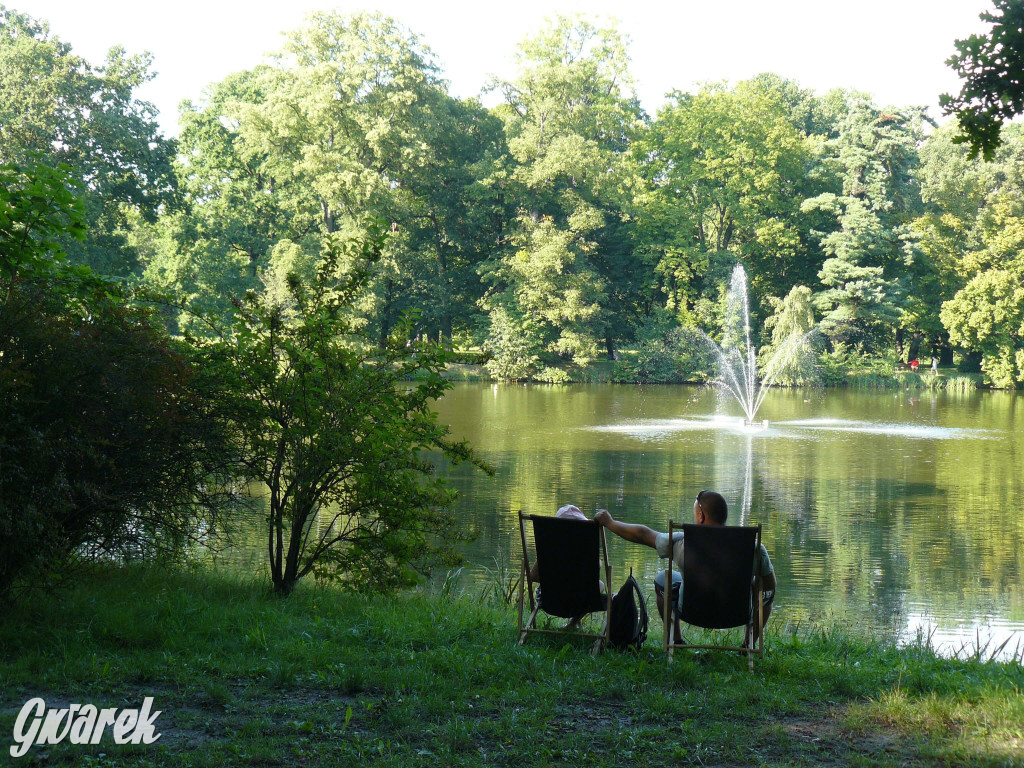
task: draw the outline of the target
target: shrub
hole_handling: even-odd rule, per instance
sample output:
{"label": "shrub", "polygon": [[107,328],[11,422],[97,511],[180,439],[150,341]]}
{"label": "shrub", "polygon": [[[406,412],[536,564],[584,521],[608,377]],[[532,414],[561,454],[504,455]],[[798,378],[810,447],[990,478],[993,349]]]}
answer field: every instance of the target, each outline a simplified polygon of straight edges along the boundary
{"label": "shrub", "polygon": [[528,319],[516,317],[501,307],[495,307],[490,314],[490,327],[484,350],[489,357],[486,367],[490,376],[495,379],[503,381],[518,381],[530,379],[536,372],[539,366],[540,343],[536,340],[532,325]]}
{"label": "shrub", "polygon": [[449,512],[455,494],[419,452],[438,449],[450,462],[469,460],[486,469],[465,443],[449,440],[447,427],[438,423],[429,406],[451,386],[443,377],[447,357],[439,345],[408,342],[409,328],[401,327],[379,348],[349,310],[367,288],[373,265],[379,259],[384,239],[379,232],[359,245],[326,235],[315,278],[307,284],[296,275],[288,275],[288,303],[279,303],[273,296],[250,293],[239,304],[233,326],[221,329],[210,342],[194,341],[206,361],[201,371],[221,407],[217,415],[233,435],[241,473],[266,485],[270,518],[266,534],[274,592],[288,596],[301,578],[313,573],[318,579],[339,579],[349,587],[387,590],[413,581],[413,570],[457,561],[453,546],[463,538]]}
{"label": "shrub", "polygon": [[196,388],[190,359],[145,309],[132,305],[118,285],[95,278],[87,268],[66,266],[58,241],[62,235],[79,236],[80,208],[62,173],[42,166],[0,169],[0,254],[4,255],[0,277],[0,402],[4,402],[4,417],[0,419],[0,593],[85,556],[144,557],[181,554],[186,543],[210,532],[219,503],[230,497],[217,493],[217,464],[224,458],[222,437],[208,417],[208,404]]}
{"label": "shrub", "polygon": [[554,384],[567,384],[572,382],[573,380],[569,373],[563,369],[548,366],[544,368],[534,376],[534,379],[539,382]]}

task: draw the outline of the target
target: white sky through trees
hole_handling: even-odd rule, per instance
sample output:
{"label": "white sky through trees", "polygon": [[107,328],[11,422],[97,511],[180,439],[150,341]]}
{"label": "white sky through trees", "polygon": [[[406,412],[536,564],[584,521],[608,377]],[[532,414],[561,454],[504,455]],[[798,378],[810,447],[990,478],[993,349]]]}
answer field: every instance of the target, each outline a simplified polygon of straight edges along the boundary
{"label": "white sky through trees", "polygon": [[322,9],[379,11],[395,18],[432,48],[456,97],[476,96],[491,74],[510,79],[515,75],[515,52],[520,41],[539,30],[550,15],[574,12],[619,20],[619,29],[631,39],[632,72],[641,103],[653,116],[670,89],[692,90],[703,81],[738,81],[769,70],[821,93],[835,86],[868,91],[880,105],[926,105],[938,120],[938,94],[959,90],[959,81],[944,62],[954,51],[954,40],[986,29],[977,16],[992,7],[991,0],[725,0],[588,0],[518,0],[506,3],[454,0],[378,0],[333,3],[329,0],[178,0],[172,3],[152,3],[135,0],[0,0],[7,6],[49,22],[52,31],[93,63],[100,63],[109,47],[120,44],[130,53],[152,52],[157,77],[138,94],[160,109],[160,122],[166,134],[177,134],[177,104],[184,99],[200,100],[204,86],[263,61],[263,54],[282,46],[282,32],[301,26],[308,12]]}

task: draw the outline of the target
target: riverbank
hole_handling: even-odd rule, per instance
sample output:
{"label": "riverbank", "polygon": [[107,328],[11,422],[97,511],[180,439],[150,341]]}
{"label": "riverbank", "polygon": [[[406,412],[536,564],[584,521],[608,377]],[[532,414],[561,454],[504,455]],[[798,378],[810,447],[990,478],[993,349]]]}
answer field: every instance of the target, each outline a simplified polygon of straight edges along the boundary
{"label": "riverbank", "polygon": [[35,746],[17,764],[124,766],[302,765],[307,766],[526,766],[723,765],[1024,766],[1024,669],[1020,664],[940,659],[923,645],[901,649],[834,630],[771,627],[767,655],[751,675],[743,658],[725,653],[681,654],[669,668],[660,649],[660,623],[653,617],[651,635],[641,652],[589,655],[585,646],[556,638],[515,645],[515,612],[485,596],[412,593],[378,601],[305,583],[287,600],[274,599],[262,579],[243,580],[218,574],[104,569],[84,575],[69,591],[20,603],[0,626],[0,747],[6,764],[16,718],[23,704],[37,695],[53,706],[138,707],[151,695],[160,739],[152,745],[71,745]]}
{"label": "riverbank", "polygon": [[[957,393],[966,393],[989,388],[981,373],[962,373],[953,368],[943,369],[934,374],[929,371],[915,372],[908,369],[890,369],[881,371],[833,371],[823,378],[819,386],[830,388],[844,388],[879,390],[946,391]],[[550,380],[530,380],[538,384],[555,384],[606,383],[643,385],[676,384],[707,385],[707,380],[672,379],[653,381],[642,380],[635,373],[613,361],[597,360],[583,368],[571,367],[559,369],[557,377],[550,376],[553,369],[547,369]],[[459,382],[499,382],[490,376],[485,364],[455,362],[449,364],[444,373],[445,378]]]}

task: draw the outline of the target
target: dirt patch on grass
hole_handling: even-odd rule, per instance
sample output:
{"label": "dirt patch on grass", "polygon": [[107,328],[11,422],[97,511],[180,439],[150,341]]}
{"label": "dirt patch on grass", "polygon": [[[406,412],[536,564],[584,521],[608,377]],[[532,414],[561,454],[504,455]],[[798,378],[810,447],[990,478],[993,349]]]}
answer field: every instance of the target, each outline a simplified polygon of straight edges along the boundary
{"label": "dirt patch on grass", "polygon": [[774,725],[765,725],[768,735],[774,731],[777,750],[769,750],[769,756],[783,760],[791,760],[795,757],[810,758],[815,765],[840,766],[849,765],[856,757],[861,764],[897,765],[913,767],[931,765],[930,761],[917,754],[916,746],[897,730],[877,724],[870,730],[849,728],[845,721],[845,708],[839,707],[817,717],[791,717],[779,719]]}

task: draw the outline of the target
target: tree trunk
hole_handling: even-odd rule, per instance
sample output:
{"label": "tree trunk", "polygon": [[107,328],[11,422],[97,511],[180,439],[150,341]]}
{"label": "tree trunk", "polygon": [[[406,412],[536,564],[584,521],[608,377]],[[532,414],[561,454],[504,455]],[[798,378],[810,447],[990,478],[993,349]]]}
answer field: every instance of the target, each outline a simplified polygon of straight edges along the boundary
{"label": "tree trunk", "polygon": [[616,358],[615,350],[614,341],[610,333],[606,333],[605,338],[606,353],[608,360],[614,361]]}
{"label": "tree trunk", "polygon": [[923,339],[923,334],[919,331],[915,331],[912,336],[909,346],[908,355],[908,361],[919,357],[921,344]]}

